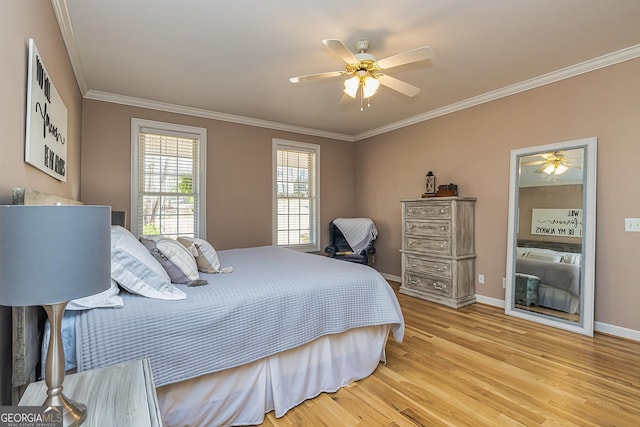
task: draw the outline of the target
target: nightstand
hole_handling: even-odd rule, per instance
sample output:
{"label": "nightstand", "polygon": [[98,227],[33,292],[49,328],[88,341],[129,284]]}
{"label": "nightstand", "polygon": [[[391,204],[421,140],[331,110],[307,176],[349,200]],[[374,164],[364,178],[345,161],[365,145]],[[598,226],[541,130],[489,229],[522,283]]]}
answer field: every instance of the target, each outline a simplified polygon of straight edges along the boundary
{"label": "nightstand", "polygon": [[[127,427],[161,427],[162,423],[149,360],[145,359],[118,365],[67,375],[63,384],[63,391],[66,396],[74,400],[84,403],[88,409],[87,419],[81,427],[104,427],[108,426]],[[25,406],[40,406],[46,397],[46,386],[44,381],[29,384],[19,404]]]}

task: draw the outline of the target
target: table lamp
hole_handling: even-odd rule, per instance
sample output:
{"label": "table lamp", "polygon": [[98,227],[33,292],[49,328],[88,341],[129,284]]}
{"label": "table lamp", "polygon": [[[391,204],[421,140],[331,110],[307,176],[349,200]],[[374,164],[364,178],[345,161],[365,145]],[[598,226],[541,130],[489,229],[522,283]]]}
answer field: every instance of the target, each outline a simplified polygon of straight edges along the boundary
{"label": "table lamp", "polygon": [[42,406],[58,406],[62,408],[64,426],[78,426],[86,419],[87,411],[86,405],[67,398],[62,392],[65,373],[61,328],[62,317],[67,303],[71,300],[99,293],[110,287],[110,207],[81,205],[67,206],[36,206],[2,205],[0,209],[0,305],[11,306],[27,306],[42,305],[47,313],[51,330],[46,361],[45,378],[47,397]]}

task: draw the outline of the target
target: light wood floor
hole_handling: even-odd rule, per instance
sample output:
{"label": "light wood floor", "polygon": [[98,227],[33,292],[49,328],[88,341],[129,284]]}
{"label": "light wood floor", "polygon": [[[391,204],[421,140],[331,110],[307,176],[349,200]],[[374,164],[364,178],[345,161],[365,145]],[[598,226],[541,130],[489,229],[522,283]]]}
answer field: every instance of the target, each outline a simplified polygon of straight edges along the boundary
{"label": "light wood floor", "polygon": [[[387,347],[387,364],[379,366],[371,376],[332,393],[325,393],[298,406],[277,420],[272,412],[267,415],[263,426],[523,426],[640,426],[640,343],[596,333],[594,339],[506,316],[501,309],[481,304],[475,304],[456,310],[403,295],[398,296],[405,317],[406,331],[404,342],[400,345],[390,338]],[[397,292],[398,283],[391,283]]]}

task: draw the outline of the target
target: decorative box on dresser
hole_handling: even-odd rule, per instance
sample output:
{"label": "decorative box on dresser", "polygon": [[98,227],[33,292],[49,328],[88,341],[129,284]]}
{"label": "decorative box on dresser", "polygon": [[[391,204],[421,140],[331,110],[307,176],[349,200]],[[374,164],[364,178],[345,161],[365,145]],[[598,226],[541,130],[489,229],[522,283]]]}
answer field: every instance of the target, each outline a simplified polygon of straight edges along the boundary
{"label": "decorative box on dresser", "polygon": [[475,302],[475,233],[474,229],[475,207],[475,198],[457,197],[435,197],[418,199],[402,200],[402,282],[399,292],[455,308],[461,307]]}

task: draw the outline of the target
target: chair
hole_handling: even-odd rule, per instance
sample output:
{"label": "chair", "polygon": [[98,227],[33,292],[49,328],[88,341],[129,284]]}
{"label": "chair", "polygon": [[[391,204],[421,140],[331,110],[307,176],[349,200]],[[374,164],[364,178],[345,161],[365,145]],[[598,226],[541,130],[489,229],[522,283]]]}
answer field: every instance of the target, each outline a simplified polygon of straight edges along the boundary
{"label": "chair", "polygon": [[[376,252],[374,245],[377,235],[377,231],[372,221],[367,218],[352,218],[348,219],[340,218],[329,222],[329,245],[325,247],[325,251],[330,257],[346,261],[367,265],[373,262],[373,256]],[[367,231],[361,231],[361,233],[368,233],[369,240],[364,249],[356,254],[348,242],[340,228],[333,222],[336,221],[341,224],[356,224]]]}

